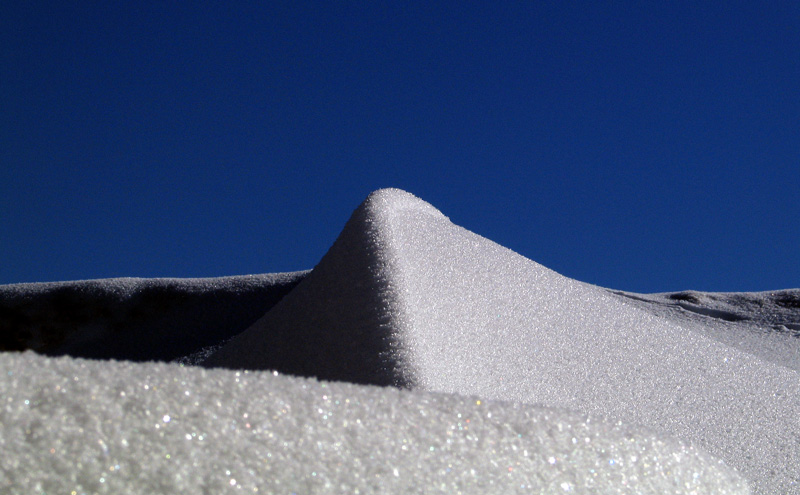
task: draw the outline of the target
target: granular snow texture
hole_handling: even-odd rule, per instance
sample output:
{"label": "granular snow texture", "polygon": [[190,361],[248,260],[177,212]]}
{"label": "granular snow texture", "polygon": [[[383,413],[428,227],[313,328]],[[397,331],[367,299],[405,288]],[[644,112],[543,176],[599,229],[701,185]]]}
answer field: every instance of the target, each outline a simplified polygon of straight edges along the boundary
{"label": "granular snow texture", "polygon": [[184,279],[152,279],[122,278],[65,282],[0,285],[0,351],[29,349],[49,355],[65,355],[94,358],[136,360],[173,360],[228,339],[243,331],[264,314],[299,282],[308,272],[297,272],[210,278]]}
{"label": "granular snow texture", "polygon": [[[571,280],[454,224],[432,206],[400,190],[382,190],[374,193],[357,209],[330,250],[311,272],[202,279],[121,279],[0,286],[0,351],[30,349],[62,358],[0,352],[0,403],[0,493],[223,493],[229,490],[266,493],[414,492],[515,493],[747,493],[747,486],[727,465],[740,471],[757,494],[800,494],[800,290],[731,294],[693,292],[644,295],[609,290]],[[263,370],[341,381],[328,383],[255,371],[247,372],[152,363],[85,361],[74,357],[200,362],[206,367]]]}
{"label": "granular snow texture", "polygon": [[563,410],[488,401],[464,396],[325,382],[261,372],[213,370],[162,363],[106,362],[67,358],[47,358],[29,352],[0,355],[0,425],[0,492],[8,495],[52,494],[298,493],[412,493],[745,494],[750,492],[738,475],[721,462],[685,444],[635,427],[615,424]]}
{"label": "granular snow texture", "polygon": [[376,191],[358,208],[327,255],[302,283],[248,330],[233,339],[204,364],[231,368],[276,369],[299,374],[364,383],[387,384],[501,400],[566,408],[638,424],[690,441],[737,468],[750,480],[757,493],[800,493],[800,378],[797,370],[782,360],[763,360],[771,341],[759,341],[759,348],[750,353],[746,345],[728,345],[699,325],[647,311],[623,295],[569,279],[454,224],[430,205],[398,189]]}

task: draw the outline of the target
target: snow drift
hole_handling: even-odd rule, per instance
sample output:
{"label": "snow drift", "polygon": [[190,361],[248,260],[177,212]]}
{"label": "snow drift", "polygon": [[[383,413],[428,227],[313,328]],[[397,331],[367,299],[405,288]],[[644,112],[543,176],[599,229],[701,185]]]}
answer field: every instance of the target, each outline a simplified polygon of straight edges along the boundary
{"label": "snow drift", "polygon": [[[154,452],[171,447],[203,474],[191,487],[227,486],[272,491],[337,491],[343,489],[402,491],[643,493],[743,493],[747,490],[733,472],[701,452],[706,451],[744,474],[756,493],[800,493],[800,414],[798,367],[797,308],[787,303],[767,318],[763,310],[794,299],[795,291],[721,298],[619,293],[571,280],[450,222],[441,212],[405,191],[377,190],[357,209],[330,250],[310,273],[285,274],[261,318],[227,343],[232,331],[204,327],[193,334],[184,330],[176,340],[214,342],[218,347],[189,359],[210,368],[269,370],[330,380],[407,388],[413,391],[316,382],[256,372],[245,374],[248,387],[240,386],[242,373],[163,364],[100,362],[0,354],[0,363],[9,370],[2,395],[9,397],[0,438],[6,449],[43,448],[40,438],[72,446],[89,467],[82,470],[45,458],[31,463],[31,470],[11,475],[21,464],[4,460],[5,486],[31,488],[34,479],[68,479],[88,492],[110,490],[110,480],[141,490],[165,493],[181,486],[167,466]],[[206,433],[204,448],[194,448],[192,435],[231,427],[241,431],[242,417],[280,416],[291,424],[263,423],[254,445],[226,443],[226,435]],[[118,447],[112,454],[138,468],[107,477],[111,432],[140,442],[141,452]],[[104,349],[115,340],[108,327],[94,325],[92,332],[72,331],[84,349]],[[26,301],[45,300],[52,286],[7,286],[6,294],[27,294]],[[358,402],[361,407],[325,414],[318,397],[335,397],[338,403]],[[156,440],[179,423],[165,418],[182,418],[184,443]],[[147,471],[158,479],[145,487],[127,473]],[[53,388],[49,382],[67,383],[70,376],[78,377],[82,387]],[[280,461],[258,463],[250,458],[279,453]],[[487,428],[473,438],[462,431],[476,431],[466,416]],[[78,418],[96,417],[104,426],[85,427]],[[52,425],[31,436],[30,420]],[[223,464],[248,475],[221,476]],[[325,453],[317,463],[310,460],[315,449]],[[82,355],[62,345],[58,354]],[[229,319],[242,312],[226,306]],[[197,349],[197,342],[171,348]],[[31,408],[31,396],[46,407]],[[102,467],[104,482],[92,481]],[[743,300],[762,308],[757,315]]]}

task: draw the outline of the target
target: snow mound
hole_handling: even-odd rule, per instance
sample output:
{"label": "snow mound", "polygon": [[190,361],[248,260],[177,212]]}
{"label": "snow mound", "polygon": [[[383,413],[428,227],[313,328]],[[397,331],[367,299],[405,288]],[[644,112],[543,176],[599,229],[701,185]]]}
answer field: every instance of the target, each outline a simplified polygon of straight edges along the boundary
{"label": "snow mound", "polygon": [[405,211],[447,220],[438,210],[407,193],[394,190],[381,190],[371,195],[356,210],[329,251],[301,283],[251,327],[235,338],[204,362],[205,366],[260,370],[278,369],[282,372],[325,379],[377,385],[414,386],[416,379],[414,370],[406,366],[411,363],[406,342],[409,309],[403,306],[408,302],[399,296],[400,261],[395,254],[397,239],[392,220],[396,212]]}
{"label": "snow mound", "polygon": [[721,462],[685,444],[640,429],[556,409],[494,402],[460,396],[316,381],[264,372],[212,370],[161,363],[105,362],[66,358],[47,358],[29,352],[0,354],[0,398],[0,448],[7,454],[0,457],[0,491],[11,495],[37,493],[124,493],[157,494],[194,493],[408,493],[745,494],[750,492],[740,477]]}
{"label": "snow mound", "polygon": [[562,276],[491,241],[455,225],[433,207],[405,192],[390,189],[374,192],[355,212],[334,245],[310,275],[260,320],[210,358],[205,365],[234,368],[275,369],[303,375],[361,383],[386,384],[502,400],[566,408],[639,424],[694,443],[743,472],[759,493],[800,492],[800,377],[795,369],[759,357],[760,353],[721,342],[682,322],[643,309],[627,297]]}

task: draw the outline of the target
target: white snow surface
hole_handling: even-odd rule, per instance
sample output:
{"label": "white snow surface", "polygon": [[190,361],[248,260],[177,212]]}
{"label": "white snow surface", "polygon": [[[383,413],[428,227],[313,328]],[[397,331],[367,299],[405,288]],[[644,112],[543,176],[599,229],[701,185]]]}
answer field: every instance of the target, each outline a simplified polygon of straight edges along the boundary
{"label": "white snow surface", "polygon": [[[0,440],[5,453],[0,484],[15,493],[63,490],[79,493],[216,493],[231,489],[271,493],[408,492],[515,493],[748,493],[747,487],[730,465],[747,479],[754,493],[800,493],[800,291],[730,294],[692,292],[646,295],[617,292],[569,279],[455,224],[432,206],[402,190],[377,190],[357,209],[328,253],[311,272],[277,276],[262,317],[230,341],[212,324],[199,333],[222,346],[201,364],[209,368],[264,370],[245,372],[165,364],[86,360],[11,353],[0,354],[3,377]],[[229,301],[223,317],[215,317],[209,300],[189,304],[183,298],[169,321],[149,333],[155,348],[183,316],[197,326],[195,312],[204,306],[209,321],[246,320]],[[27,317],[51,297],[52,286],[27,284],[0,287],[0,299],[25,293]],[[89,356],[108,345],[111,325],[71,331],[92,353],[64,353]],[[238,278],[197,281],[200,293]],[[273,374],[268,370],[338,381],[327,383]],[[172,351],[194,348],[168,339]],[[197,333],[183,329],[178,340],[192,339]],[[240,287],[233,292],[241,298],[255,294]],[[184,294],[193,283],[178,284]]]}
{"label": "white snow surface", "polygon": [[720,461],[685,444],[635,427],[618,425],[563,410],[488,401],[451,394],[437,394],[292,377],[263,372],[208,370],[161,363],[106,362],[42,357],[29,352],[0,358],[2,383],[0,491],[13,494],[88,493],[130,494],[221,493],[584,493],[673,493],[744,494],[750,492],[739,476]]}

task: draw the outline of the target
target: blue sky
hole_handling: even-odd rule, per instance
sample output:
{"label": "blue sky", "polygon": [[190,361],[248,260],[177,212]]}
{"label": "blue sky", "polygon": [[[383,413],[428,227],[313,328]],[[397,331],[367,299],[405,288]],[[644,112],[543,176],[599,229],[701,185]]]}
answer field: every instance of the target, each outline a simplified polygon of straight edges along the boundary
{"label": "blue sky", "polygon": [[0,284],[125,276],[196,277],[311,269],[326,251],[354,209],[374,188],[400,187],[433,204],[457,223],[572,278],[608,287],[643,292],[682,290],[749,291],[800,287],[800,5],[796,2],[614,2],[612,7],[596,2],[449,3],[307,2],[174,2],[76,2],[5,2],[0,15]]}

